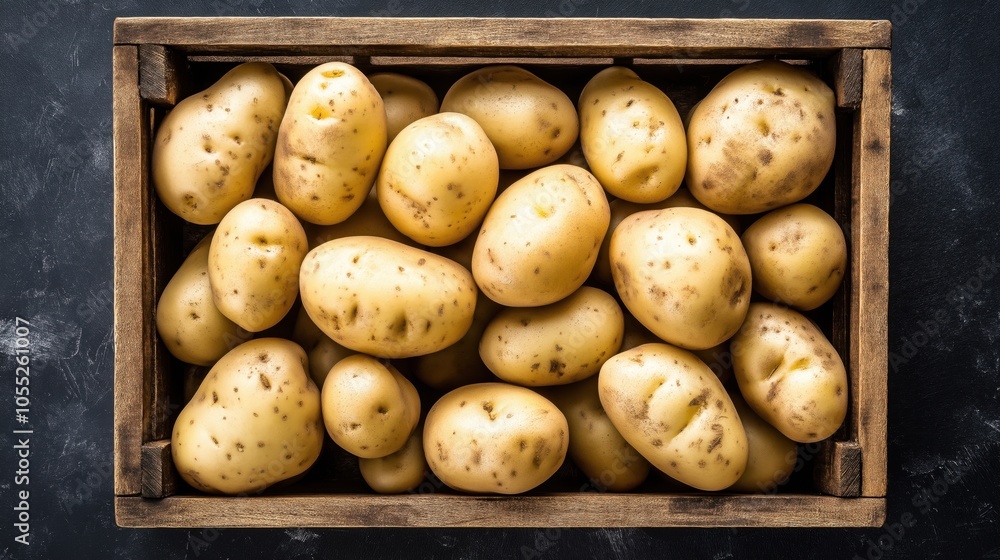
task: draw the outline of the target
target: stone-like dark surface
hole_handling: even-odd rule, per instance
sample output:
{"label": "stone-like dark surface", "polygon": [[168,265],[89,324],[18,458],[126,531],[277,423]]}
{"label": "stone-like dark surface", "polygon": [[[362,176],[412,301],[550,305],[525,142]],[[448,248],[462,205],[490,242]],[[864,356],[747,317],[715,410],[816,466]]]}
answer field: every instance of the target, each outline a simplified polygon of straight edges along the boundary
{"label": "stone-like dark surface", "polygon": [[[135,0],[6,0],[0,8],[0,358],[0,416],[0,549],[2,558],[309,558],[313,557],[602,558],[664,557],[999,558],[1000,380],[1000,297],[997,292],[1000,243],[996,189],[1000,173],[995,141],[1000,125],[997,66],[999,10],[995,2],[956,3],[937,0],[810,2],[787,0],[682,1],[666,4],[628,0],[561,0],[439,4],[422,0],[340,0],[323,4],[307,1],[231,0],[148,3]],[[893,19],[893,102],[890,313],[889,504],[887,526],[879,529],[797,530],[682,530],[675,529],[547,530],[126,530],[115,527],[112,506],[112,246],[111,33],[114,17],[143,15],[373,15],[778,17]],[[14,336],[16,316],[30,321],[33,357],[31,383],[30,546],[14,542],[15,501]],[[914,522],[902,532],[892,526],[905,518]]]}

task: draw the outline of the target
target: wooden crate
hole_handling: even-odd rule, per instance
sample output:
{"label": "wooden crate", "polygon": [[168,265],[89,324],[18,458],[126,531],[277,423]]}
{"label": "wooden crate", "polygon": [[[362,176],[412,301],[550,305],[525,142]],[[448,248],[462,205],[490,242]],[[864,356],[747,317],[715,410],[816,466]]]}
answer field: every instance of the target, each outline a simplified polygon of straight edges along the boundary
{"label": "wooden crate", "polygon": [[[883,21],[619,19],[337,18],[128,18],[116,20],[114,35],[115,411],[114,420],[115,512],[118,525],[130,527],[445,526],[488,527],[739,526],[798,527],[879,526],[886,516],[887,282],[890,116],[890,23]],[[834,214],[846,232],[851,254],[847,281],[827,310],[825,326],[849,369],[849,414],[842,431],[821,446],[812,465],[812,491],[766,495],[667,492],[621,494],[538,492],[525,496],[469,496],[443,492],[382,497],[359,490],[338,493],[272,492],[256,497],[211,497],[184,490],[173,469],[169,446],[171,423],[177,412],[177,365],[157,339],[153,316],[156,299],[182,258],[180,223],[157,200],[150,183],[150,144],[155,127],[165,110],[192,91],[199,75],[217,77],[225,67],[247,60],[269,61],[293,74],[328,60],[346,60],[365,70],[410,71],[441,84],[485,63],[510,62],[525,65],[575,95],[585,79],[609,64],[624,64],[673,82],[663,86],[682,111],[737,65],[759,58],[777,58],[810,65],[828,80],[837,94],[839,137],[836,162],[816,201]]]}

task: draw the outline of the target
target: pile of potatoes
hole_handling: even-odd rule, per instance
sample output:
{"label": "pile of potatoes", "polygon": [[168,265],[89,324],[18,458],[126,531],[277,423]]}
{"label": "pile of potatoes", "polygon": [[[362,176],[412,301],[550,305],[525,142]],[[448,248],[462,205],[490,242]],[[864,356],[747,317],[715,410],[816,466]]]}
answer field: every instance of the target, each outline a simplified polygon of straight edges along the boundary
{"label": "pile of potatoes", "polygon": [[847,244],[837,221],[816,206],[801,202],[819,186],[831,167],[835,142],[834,94],[824,82],[803,68],[768,60],[741,67],[723,79],[683,120],[668,95],[627,67],[606,67],[589,80],[575,104],[564,92],[521,67],[483,67],[454,82],[440,103],[433,89],[415,78],[388,73],[369,75],[337,61],[315,67],[294,84],[266,62],[241,63],[209,88],[178,103],[158,126],[152,153],[153,184],[163,205],[189,223],[210,227],[165,288],[155,310],[159,338],[172,355],[192,366],[188,402],[174,424],[171,447],[177,471],[201,492],[244,495],[298,479],[316,462],[327,439],[357,458],[360,473],[374,492],[410,492],[431,475],[458,492],[515,494],[535,489],[570,460],[598,489],[630,492],[656,471],[692,489],[768,493],[788,478],[796,464],[796,445],[830,438],[846,418],[848,384],[843,360],[815,323],[802,313],[824,305],[840,287],[847,265]]}

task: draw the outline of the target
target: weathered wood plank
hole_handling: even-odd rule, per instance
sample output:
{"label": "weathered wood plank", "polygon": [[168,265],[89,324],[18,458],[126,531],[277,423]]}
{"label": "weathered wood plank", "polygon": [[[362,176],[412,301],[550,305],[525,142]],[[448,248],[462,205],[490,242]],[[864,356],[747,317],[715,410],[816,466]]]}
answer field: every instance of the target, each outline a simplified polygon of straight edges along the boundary
{"label": "weathered wood plank", "polygon": [[881,498],[841,498],[811,495],[646,495],[625,494],[561,493],[517,497],[420,494],[385,496],[354,494],[317,496],[282,496],[245,498],[172,496],[159,501],[125,497],[116,499],[116,518],[119,525],[125,527],[546,527],[627,527],[681,526],[700,527],[819,527],[880,526],[885,519],[885,500]]}
{"label": "weathered wood plank", "polygon": [[171,441],[167,439],[148,443],[142,446],[141,460],[142,476],[142,485],[141,494],[143,498],[163,498],[174,494],[177,486],[177,474],[173,463],[171,451]]}
{"label": "weathered wood plank", "polygon": [[863,49],[853,48],[845,48],[837,53],[831,60],[829,64],[833,74],[834,88],[838,108],[851,109],[856,109],[860,106],[862,91],[863,63]]}
{"label": "weathered wood plank", "polygon": [[841,497],[856,497],[860,495],[861,485],[862,456],[860,447],[855,441],[828,441],[824,442],[820,453],[817,457],[813,472],[813,481],[817,489],[825,493]]}
{"label": "weathered wood plank", "polygon": [[173,106],[182,98],[182,86],[187,64],[183,56],[179,55],[175,50],[160,45],[142,44],[139,48],[139,84],[141,97],[147,101],[158,105]]}

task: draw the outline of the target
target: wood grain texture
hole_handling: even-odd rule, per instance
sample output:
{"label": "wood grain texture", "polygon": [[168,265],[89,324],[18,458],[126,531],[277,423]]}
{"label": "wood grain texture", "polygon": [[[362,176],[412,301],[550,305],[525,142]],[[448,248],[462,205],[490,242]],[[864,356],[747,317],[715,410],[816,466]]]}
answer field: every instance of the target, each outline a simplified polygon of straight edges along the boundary
{"label": "wood grain texture", "polygon": [[847,48],[838,52],[830,61],[829,66],[833,76],[834,88],[838,108],[857,109],[860,105],[862,93],[863,65],[863,49]]}
{"label": "wood grain texture", "polygon": [[161,45],[141,44],[139,48],[139,77],[140,95],[144,100],[158,105],[173,106],[182,98],[181,85],[185,72],[187,63],[184,58],[174,50]]}
{"label": "wood grain texture", "polygon": [[321,55],[423,55],[504,56],[540,54],[551,56],[679,56],[687,58],[792,54],[831,54],[841,48],[888,48],[890,44],[890,22],[883,21],[827,20],[678,19],[598,18],[574,19],[540,18],[291,18],[126,18],[116,20],[114,34],[115,44],[164,44],[190,53],[270,55],[282,54]]}
{"label": "wood grain texture", "polygon": [[852,307],[850,368],[852,385],[850,410],[863,456],[862,496],[886,496],[888,341],[887,334],[888,280],[888,252],[889,230],[888,225],[890,150],[891,80],[891,53],[886,50],[865,50],[863,89],[854,146],[854,177],[852,216],[852,272],[851,303]]}
{"label": "wood grain texture", "polygon": [[858,497],[861,492],[862,455],[860,445],[854,441],[836,441],[828,440],[823,442],[821,450],[817,457],[813,472],[813,480],[817,490],[832,495],[842,497]]}
{"label": "wood grain texture", "polygon": [[142,478],[141,497],[146,498],[163,498],[174,494],[176,490],[178,477],[173,462],[171,448],[171,441],[167,439],[147,443],[142,446],[141,459]]}
{"label": "wood grain texture", "polygon": [[885,519],[885,500],[881,498],[841,498],[811,495],[760,495],[754,496],[562,493],[519,497],[412,494],[389,496],[354,494],[317,496],[284,496],[243,498],[174,496],[159,500],[125,497],[115,498],[116,522],[123,527],[513,527],[649,527],[672,526],[705,527],[815,527],[880,526]]}
{"label": "wood grain texture", "polygon": [[143,294],[150,238],[143,216],[144,201],[148,191],[146,158],[142,142],[144,117],[138,84],[138,49],[133,46],[116,46],[113,51],[114,111],[114,316],[115,356],[114,403],[114,453],[115,495],[135,495],[140,493],[141,470],[140,461],[143,421],[144,366],[152,358],[144,337],[144,324],[151,320],[151,310],[143,307]]}

